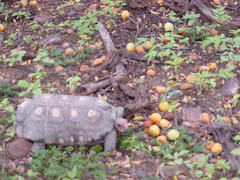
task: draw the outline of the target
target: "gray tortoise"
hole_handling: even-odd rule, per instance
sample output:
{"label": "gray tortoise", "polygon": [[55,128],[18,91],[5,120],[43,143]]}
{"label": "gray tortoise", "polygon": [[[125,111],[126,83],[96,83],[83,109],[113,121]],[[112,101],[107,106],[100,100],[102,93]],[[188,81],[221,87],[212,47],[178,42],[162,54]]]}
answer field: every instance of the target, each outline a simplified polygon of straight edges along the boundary
{"label": "gray tortoise", "polygon": [[127,128],[127,120],[122,117],[124,110],[122,107],[115,107],[108,103],[98,98],[86,96],[78,96],[54,94],[44,94],[23,102],[19,107],[16,114],[16,119],[14,123],[15,132],[18,137],[27,139],[33,141],[32,153],[45,148],[45,144],[72,145],[77,145],[96,144],[104,141],[104,152],[111,152],[115,149],[117,138],[117,131],[121,133]]}

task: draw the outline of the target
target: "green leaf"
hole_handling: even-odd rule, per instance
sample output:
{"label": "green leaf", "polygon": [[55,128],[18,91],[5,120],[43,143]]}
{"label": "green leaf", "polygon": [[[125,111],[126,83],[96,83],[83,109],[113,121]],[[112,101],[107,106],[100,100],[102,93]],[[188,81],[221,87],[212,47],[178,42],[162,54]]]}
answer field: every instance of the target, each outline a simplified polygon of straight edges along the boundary
{"label": "green leaf", "polygon": [[25,88],[31,87],[30,86],[30,85],[27,81],[23,80],[19,80],[18,82],[18,86]]}
{"label": "green leaf", "polygon": [[216,174],[215,173],[215,169],[214,164],[210,164],[208,162],[205,166],[208,172],[212,175]]}
{"label": "green leaf", "polygon": [[77,173],[77,168],[75,164],[71,172],[67,172],[69,178],[74,179],[76,177]]}
{"label": "green leaf", "polygon": [[39,88],[37,88],[33,90],[33,94],[36,95],[41,95],[42,94],[42,90]]}
{"label": "green leaf", "polygon": [[232,149],[231,154],[240,156],[240,148],[238,148],[233,150]]}

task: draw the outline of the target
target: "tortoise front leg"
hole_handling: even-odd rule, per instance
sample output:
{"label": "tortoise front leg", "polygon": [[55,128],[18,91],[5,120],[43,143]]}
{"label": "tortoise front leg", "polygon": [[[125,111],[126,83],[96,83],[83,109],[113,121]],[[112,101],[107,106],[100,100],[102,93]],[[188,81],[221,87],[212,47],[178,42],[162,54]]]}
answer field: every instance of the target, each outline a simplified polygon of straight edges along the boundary
{"label": "tortoise front leg", "polygon": [[32,145],[31,151],[34,153],[40,150],[45,149],[45,144],[41,142],[34,142],[33,147]]}
{"label": "tortoise front leg", "polygon": [[117,133],[115,129],[114,129],[108,133],[105,137],[104,146],[104,152],[112,152],[114,151],[116,147],[117,137]]}

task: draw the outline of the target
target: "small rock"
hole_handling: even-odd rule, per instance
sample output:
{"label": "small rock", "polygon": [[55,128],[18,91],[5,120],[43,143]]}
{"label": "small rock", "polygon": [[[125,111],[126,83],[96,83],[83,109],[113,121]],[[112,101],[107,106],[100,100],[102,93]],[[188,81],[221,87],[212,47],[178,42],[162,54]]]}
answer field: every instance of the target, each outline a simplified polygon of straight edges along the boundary
{"label": "small rock", "polygon": [[150,175],[148,173],[141,169],[138,169],[136,172],[136,176],[140,179],[142,179],[147,177]]}
{"label": "small rock", "polygon": [[40,15],[42,16],[37,16],[32,20],[37,22],[40,23],[45,23],[47,21],[51,21],[52,20],[52,16],[50,15]]}
{"label": "small rock", "polygon": [[64,52],[66,48],[62,47],[57,47],[56,50],[57,53],[64,53]]}
{"label": "small rock", "polygon": [[63,42],[64,38],[59,34],[52,34],[54,35],[50,35],[46,37],[41,40],[40,39],[40,43],[45,44],[43,45],[54,44],[58,44],[62,42]]}
{"label": "small rock", "polygon": [[68,16],[73,17],[71,16],[75,16],[76,12],[73,8],[72,11],[71,9],[68,13]]}
{"label": "small rock", "polygon": [[238,93],[239,88],[240,84],[240,80],[239,82],[238,78],[234,77],[236,78],[234,78],[227,80],[227,81],[222,87],[220,92],[222,96],[228,97],[233,96]]}
{"label": "small rock", "polygon": [[82,3],[88,2],[88,0],[81,0]]}
{"label": "small rock", "polygon": [[183,117],[184,115],[186,120],[192,122],[196,122],[194,121],[200,122],[201,108],[199,107],[190,107],[186,108],[183,108],[182,111]]}
{"label": "small rock", "polygon": [[14,158],[19,158],[25,156],[31,151],[32,143],[29,141],[25,139],[19,139],[15,141],[14,141],[10,143],[9,142],[8,149],[8,153]]}
{"label": "small rock", "polygon": [[4,37],[2,33],[0,33],[0,43],[2,41],[3,42],[4,41]]}

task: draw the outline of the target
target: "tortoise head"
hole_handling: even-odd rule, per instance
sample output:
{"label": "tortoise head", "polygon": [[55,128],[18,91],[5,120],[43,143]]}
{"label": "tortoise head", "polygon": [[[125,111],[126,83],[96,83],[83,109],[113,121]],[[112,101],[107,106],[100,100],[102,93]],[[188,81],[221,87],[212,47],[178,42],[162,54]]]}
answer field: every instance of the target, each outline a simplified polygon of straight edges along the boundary
{"label": "tortoise head", "polygon": [[128,129],[128,121],[125,119],[121,117],[118,117],[116,120],[115,125],[116,126],[114,126],[118,133],[122,133],[125,132],[126,129]]}

